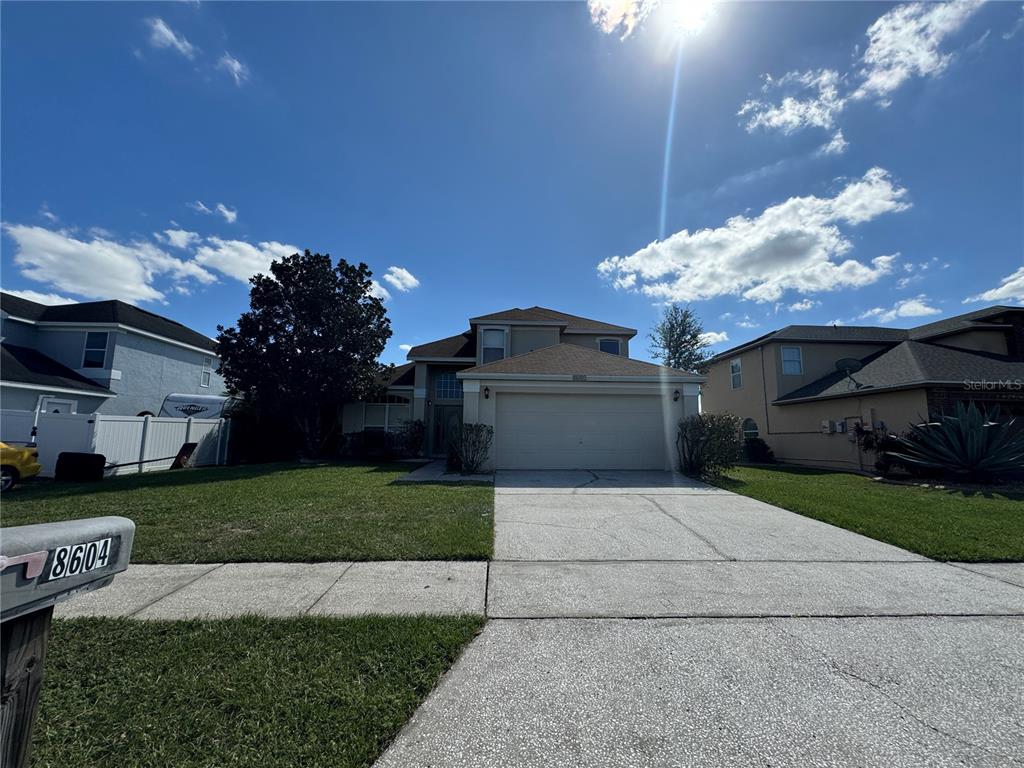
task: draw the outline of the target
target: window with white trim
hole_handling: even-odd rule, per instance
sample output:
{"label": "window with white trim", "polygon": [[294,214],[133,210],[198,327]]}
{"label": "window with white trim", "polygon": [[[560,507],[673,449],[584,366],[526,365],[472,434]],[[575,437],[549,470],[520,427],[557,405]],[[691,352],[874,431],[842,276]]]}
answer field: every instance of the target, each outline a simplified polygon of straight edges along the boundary
{"label": "window with white trim", "polygon": [[742,387],[742,365],[740,357],[730,361],[730,367],[731,389],[738,389]]}
{"label": "window with white trim", "polygon": [[756,421],[748,417],[743,420],[742,425],[743,438],[757,438],[759,435],[759,429]]}
{"label": "window with white trim", "polygon": [[210,387],[212,375],[212,359],[209,357],[203,357],[202,366],[200,385],[201,387],[206,388]]}
{"label": "window with white trim", "polygon": [[600,351],[620,356],[621,352],[620,340],[613,338],[606,338],[604,339],[599,339],[599,347]]}
{"label": "window with white trim", "polygon": [[108,341],[108,332],[87,332],[83,356],[82,368],[106,368],[105,363]]}
{"label": "window with white trim", "polygon": [[435,399],[442,400],[459,400],[463,399],[463,386],[461,381],[457,377],[455,372],[444,372],[438,374],[435,379],[434,386]]}
{"label": "window with white trim", "polygon": [[782,362],[782,371],[784,375],[803,375],[802,352],[801,347],[795,346],[784,346],[781,348]]}
{"label": "window with white trim", "polygon": [[483,364],[501,360],[505,357],[505,331],[501,329],[488,329],[482,331],[481,340],[481,360]]}
{"label": "window with white trim", "polygon": [[365,430],[378,431],[396,431],[406,422],[410,420],[411,414],[411,404],[409,398],[398,395],[386,395],[365,403],[363,426]]}
{"label": "window with white trim", "polygon": [[40,411],[49,413],[64,414],[73,414],[77,412],[77,400],[72,400],[64,398],[52,397],[42,397],[40,407]]}

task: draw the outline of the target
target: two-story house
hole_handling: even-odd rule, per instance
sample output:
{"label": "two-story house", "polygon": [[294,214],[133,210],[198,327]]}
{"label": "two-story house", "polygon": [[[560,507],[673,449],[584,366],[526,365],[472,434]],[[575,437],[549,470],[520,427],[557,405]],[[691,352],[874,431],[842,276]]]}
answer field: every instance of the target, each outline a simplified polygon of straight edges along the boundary
{"label": "two-story house", "polygon": [[901,432],[931,416],[952,413],[957,402],[973,402],[986,407],[998,406],[1004,414],[1024,415],[1024,307],[996,306],[908,329],[847,326],[788,326],[716,355],[710,362],[707,382],[702,391],[702,408],[709,412],[730,412],[742,418],[744,434],[763,438],[781,461],[838,468],[869,469],[874,461],[858,447],[857,430]]}
{"label": "two-story house", "polygon": [[111,415],[159,415],[167,395],[176,394],[193,395],[198,402],[221,400],[225,385],[216,371],[218,364],[215,341],[172,320],[117,300],[46,306],[6,293],[0,294],[0,330],[2,353],[0,364],[0,394],[3,409],[55,411],[70,413],[101,413]]}
{"label": "two-story house", "polygon": [[678,419],[698,411],[699,387],[704,377],[629,358],[629,344],[636,330],[540,307],[507,310],[469,319],[469,329],[457,335],[413,347],[407,354],[408,363],[397,368],[384,396],[377,401],[345,405],[342,430],[382,429],[393,430],[409,419],[423,419],[427,429],[427,450],[430,455],[443,455],[452,428],[463,423],[483,423],[495,428],[490,463],[497,469],[667,469],[675,467],[675,441]]}

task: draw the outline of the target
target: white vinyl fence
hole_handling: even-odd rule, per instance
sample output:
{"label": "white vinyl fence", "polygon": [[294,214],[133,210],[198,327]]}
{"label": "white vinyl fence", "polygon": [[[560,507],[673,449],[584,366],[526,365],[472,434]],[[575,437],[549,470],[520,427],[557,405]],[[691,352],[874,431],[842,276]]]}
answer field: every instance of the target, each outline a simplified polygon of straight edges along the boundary
{"label": "white vinyl fence", "polygon": [[[43,412],[38,415],[36,439],[43,476],[53,476],[58,454],[62,452],[82,452],[104,454],[108,468],[109,474],[126,474],[169,469],[182,445],[188,442],[198,443],[191,462],[197,466],[225,464],[227,455],[229,426],[225,419],[210,419],[114,416],[98,414],[64,414]],[[23,444],[29,440],[36,415],[34,411],[2,410],[0,414],[0,440],[13,444]]]}

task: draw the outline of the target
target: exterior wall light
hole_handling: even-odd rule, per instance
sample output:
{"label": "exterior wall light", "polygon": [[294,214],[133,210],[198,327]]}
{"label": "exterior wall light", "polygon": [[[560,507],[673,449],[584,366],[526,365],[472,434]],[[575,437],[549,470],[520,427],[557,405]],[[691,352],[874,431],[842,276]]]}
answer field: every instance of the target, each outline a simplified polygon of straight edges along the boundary
{"label": "exterior wall light", "polygon": [[680,390],[676,389],[673,394],[673,400],[674,402],[678,402],[680,397]]}
{"label": "exterior wall light", "polygon": [[484,397],[484,399],[489,399],[489,396],[490,392],[489,387],[485,386],[483,391]]}

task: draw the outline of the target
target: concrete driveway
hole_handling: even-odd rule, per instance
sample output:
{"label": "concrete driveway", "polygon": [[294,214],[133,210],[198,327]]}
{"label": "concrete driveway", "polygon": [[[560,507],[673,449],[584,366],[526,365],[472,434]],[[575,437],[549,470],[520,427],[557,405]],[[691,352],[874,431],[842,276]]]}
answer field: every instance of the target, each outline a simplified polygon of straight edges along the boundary
{"label": "concrete driveway", "polygon": [[495,560],[490,566],[486,613],[492,619],[385,754],[379,766],[901,766],[1024,765],[1024,566],[961,567],[936,562],[856,534],[668,473],[498,473],[495,491]]}

